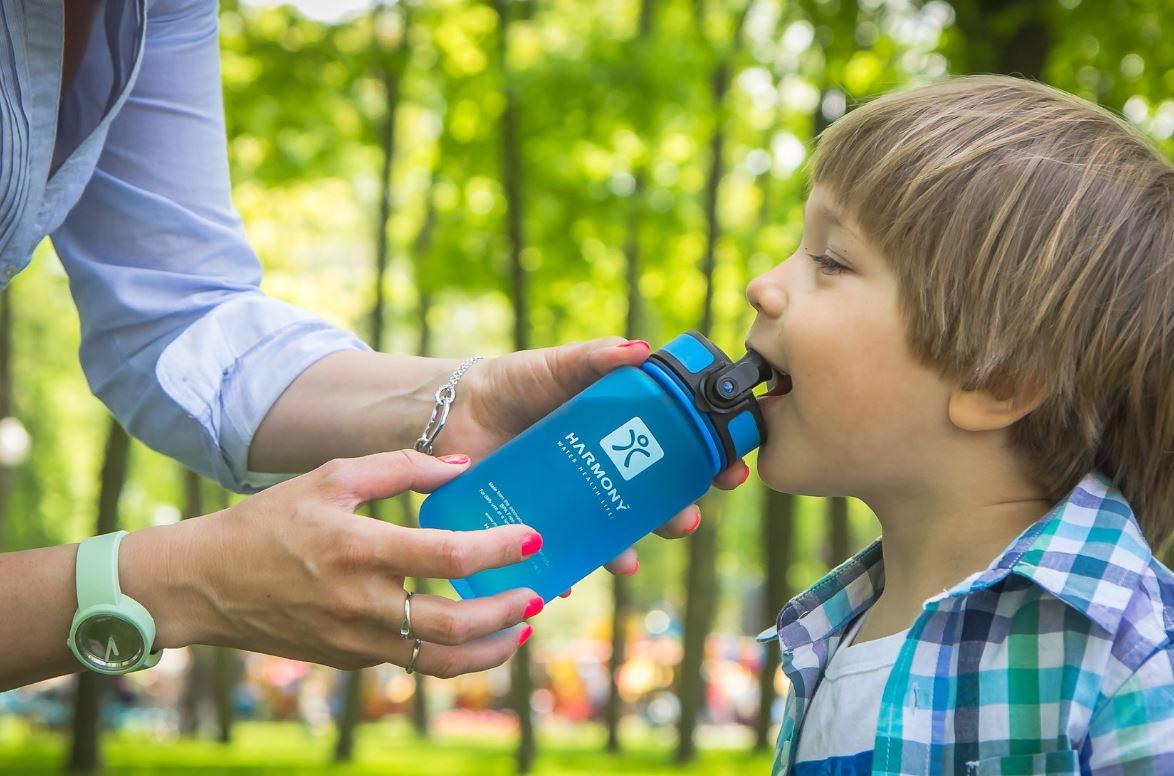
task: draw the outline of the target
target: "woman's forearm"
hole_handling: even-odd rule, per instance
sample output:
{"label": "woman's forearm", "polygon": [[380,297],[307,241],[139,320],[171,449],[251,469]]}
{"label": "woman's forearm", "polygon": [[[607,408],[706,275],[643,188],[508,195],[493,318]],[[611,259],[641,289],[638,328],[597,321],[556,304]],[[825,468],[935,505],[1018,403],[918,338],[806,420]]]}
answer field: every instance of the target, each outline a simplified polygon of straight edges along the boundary
{"label": "woman's forearm", "polygon": [[435,404],[435,391],[447,380],[459,361],[367,352],[345,351],[328,355],[304,371],[282,394],[268,412],[254,436],[249,451],[249,470],[256,472],[305,472],[328,460],[412,447],[423,429]]}
{"label": "woman's forearm", "polygon": [[[77,605],[75,578],[76,544],[0,554],[0,644],[4,649],[0,662],[0,691],[82,669],[66,645],[70,627]],[[137,531],[124,537],[119,555],[119,575],[123,593],[137,600],[151,613],[156,625],[155,649],[181,647],[208,635],[202,629],[207,620],[197,562],[199,555],[196,524],[181,524]]]}

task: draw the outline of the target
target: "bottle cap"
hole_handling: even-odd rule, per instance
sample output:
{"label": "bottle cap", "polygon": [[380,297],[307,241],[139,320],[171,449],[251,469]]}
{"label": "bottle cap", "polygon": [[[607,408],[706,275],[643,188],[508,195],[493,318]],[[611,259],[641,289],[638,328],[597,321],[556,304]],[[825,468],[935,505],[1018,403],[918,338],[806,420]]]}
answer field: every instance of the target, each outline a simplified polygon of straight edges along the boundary
{"label": "bottle cap", "polygon": [[711,425],[723,455],[722,468],[758,447],[765,439],[765,425],[753,389],[770,379],[772,370],[764,358],[753,350],[734,362],[719,348],[698,331],[687,331],[651,354],[649,360],[669,372],[681,382],[692,400],[694,406]]}

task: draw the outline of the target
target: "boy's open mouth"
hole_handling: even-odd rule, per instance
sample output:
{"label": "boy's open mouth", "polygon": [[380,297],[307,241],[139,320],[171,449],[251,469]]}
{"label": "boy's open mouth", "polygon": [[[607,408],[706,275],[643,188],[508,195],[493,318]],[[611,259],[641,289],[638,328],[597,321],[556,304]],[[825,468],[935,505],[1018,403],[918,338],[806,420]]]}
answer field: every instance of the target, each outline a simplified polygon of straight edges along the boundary
{"label": "boy's open mouth", "polygon": [[787,394],[792,390],[792,380],[789,374],[780,370],[772,365],[772,377],[767,383],[768,390],[762,396],[779,396]]}

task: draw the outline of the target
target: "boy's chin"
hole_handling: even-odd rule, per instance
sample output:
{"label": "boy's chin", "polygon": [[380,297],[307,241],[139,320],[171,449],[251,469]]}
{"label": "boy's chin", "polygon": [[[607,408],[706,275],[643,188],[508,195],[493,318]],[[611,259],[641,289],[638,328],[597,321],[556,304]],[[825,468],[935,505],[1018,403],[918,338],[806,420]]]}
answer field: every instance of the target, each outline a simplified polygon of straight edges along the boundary
{"label": "boy's chin", "polygon": [[841,484],[823,481],[795,470],[785,461],[776,459],[764,450],[760,450],[757,462],[758,477],[766,487],[777,492],[801,496],[823,496],[842,495],[843,489]]}
{"label": "boy's chin", "polygon": [[761,450],[757,460],[757,471],[759,478],[765,486],[774,491],[796,495],[806,495],[801,483],[792,473],[787,471],[782,462],[776,462]]}

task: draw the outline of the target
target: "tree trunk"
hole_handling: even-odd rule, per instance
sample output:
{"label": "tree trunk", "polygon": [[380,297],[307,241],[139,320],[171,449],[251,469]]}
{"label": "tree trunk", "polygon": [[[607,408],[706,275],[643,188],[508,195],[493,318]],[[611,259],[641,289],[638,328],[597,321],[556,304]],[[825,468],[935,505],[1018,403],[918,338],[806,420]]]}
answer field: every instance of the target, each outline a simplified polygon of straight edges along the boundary
{"label": "tree trunk", "polygon": [[[786,577],[793,554],[794,534],[794,496],[767,489],[762,527],[764,562],[766,571],[763,600],[764,608],[764,622],[774,624],[780,611],[793,594]],[[776,641],[765,644],[764,666],[759,678],[760,701],[755,728],[755,751],[763,751],[771,746],[770,736],[771,712],[775,698],[774,679],[779,663],[779,648]]]}
{"label": "tree trunk", "polygon": [[705,687],[701,674],[704,657],[705,642],[712,627],[718,593],[715,561],[717,553],[717,516],[714,508],[718,503],[715,498],[707,502],[706,516],[691,537],[686,540],[689,546],[689,557],[686,581],[687,598],[686,603],[682,657],[679,681],[680,717],[678,721],[678,742],[675,759],[681,763],[691,762],[696,756],[694,736],[697,720],[705,704]]}
{"label": "tree trunk", "polygon": [[[372,12],[372,41],[379,63],[379,75],[385,92],[384,115],[379,134],[382,156],[379,204],[375,227],[373,295],[369,341],[373,350],[381,351],[383,346],[386,312],[385,280],[389,254],[388,228],[393,206],[392,189],[392,176],[396,147],[395,140],[396,116],[400,99],[400,85],[407,42],[409,16],[403,13],[403,28],[397,48],[392,54],[396,59],[389,65],[378,34],[379,14],[393,12],[391,7],[379,1]],[[355,729],[361,718],[361,695],[363,682],[360,669],[351,672],[347,678],[345,695],[334,754],[334,763],[348,762],[353,756]],[[367,504],[368,513],[372,518],[381,519],[378,501]]]}
{"label": "tree trunk", "polygon": [[361,701],[363,678],[363,670],[355,670],[344,673],[346,683],[345,687],[344,700],[339,723],[339,733],[334,752],[334,763],[349,762],[353,756],[356,729],[361,715]]}
{"label": "tree trunk", "polygon": [[[195,736],[200,730],[200,719],[209,699],[208,689],[212,682],[212,648],[201,645],[193,645],[190,650],[191,660],[181,701],[180,716],[180,730],[183,735]],[[182,518],[186,519],[204,514],[200,475],[182,466],[182,489],[183,495]]]}
{"label": "tree trunk", "polygon": [[1013,0],[972,0],[968,2],[955,2],[956,22],[960,35],[962,62],[952,62],[954,72],[990,72],[1019,75],[1034,80],[1041,80],[1054,40],[1048,17],[1049,9],[1045,3],[1024,3]]}
{"label": "tree trunk", "polygon": [[[100,708],[103,691],[112,678],[83,669],[78,677],[74,702],[72,740],[68,766],[70,772],[96,772],[100,766],[99,738],[100,734]],[[116,420],[111,417],[101,471],[97,521],[95,536],[117,531],[118,521],[118,503],[125,482],[129,456],[130,439]]]}
{"label": "tree trunk", "polygon": [[231,743],[234,720],[234,712],[232,702],[233,690],[238,682],[238,664],[236,651],[225,647],[214,647],[213,656],[213,704],[216,711],[217,729],[217,740],[223,744]]}
{"label": "tree trunk", "polygon": [[[613,753],[620,752],[619,728],[623,710],[617,682],[618,673],[625,660],[627,622],[630,606],[628,586],[631,580],[621,575],[612,575],[612,626],[611,651],[609,659],[609,685],[604,714],[607,737],[606,750]],[[634,339],[638,334],[641,314],[639,287],[640,272],[639,229],[639,211],[643,194],[645,176],[642,170],[636,174],[636,183],[630,205],[628,231],[624,252],[626,260],[627,312],[624,337]],[[643,12],[648,0],[642,4],[642,20],[645,16]]]}
{"label": "tree trunk", "polygon": [[[497,56],[505,102],[501,117],[501,148],[502,180],[506,201],[506,227],[509,255],[510,294],[514,312],[513,345],[515,350],[526,350],[530,344],[528,292],[528,275],[521,259],[524,243],[524,217],[522,189],[522,163],[518,140],[518,111],[517,98],[508,63],[509,21],[508,0],[493,0],[498,20]],[[530,661],[530,643],[519,648],[511,664],[510,704],[517,716],[519,727],[519,743],[516,755],[517,773],[528,773],[532,768],[536,752],[531,699],[533,684]]]}
{"label": "tree trunk", "polygon": [[[13,386],[11,366],[12,362],[12,290],[10,285],[0,293],[0,420],[13,415]],[[6,537],[10,483],[10,473],[7,465],[0,463],[0,551],[6,546]]]}
{"label": "tree trunk", "polygon": [[[677,763],[691,762],[696,756],[694,735],[698,717],[704,707],[705,689],[701,674],[707,637],[712,627],[718,596],[716,565],[720,501],[718,495],[706,496],[703,512],[707,516],[688,540],[689,556],[686,584],[686,602],[683,647],[678,689],[681,710],[678,724]],[[710,165],[705,189],[704,210],[706,226],[706,237],[702,265],[706,285],[698,330],[709,337],[713,326],[714,273],[716,248],[721,228],[717,214],[717,200],[724,171],[724,133],[723,113],[734,57],[740,48],[748,3],[740,12],[734,26],[734,39],[711,75],[711,92],[715,121],[710,141]],[[696,9],[698,28],[704,36],[703,3],[698,2]]]}
{"label": "tree trunk", "polygon": [[[413,243],[411,257],[418,296],[419,337],[417,347],[417,355],[428,356],[431,350],[431,329],[428,322],[428,318],[432,303],[432,294],[425,289],[422,268],[429,253],[437,219],[435,199],[435,178],[432,179],[427,193],[424,218]],[[430,723],[428,697],[428,676],[416,672],[413,699],[412,722],[417,735],[422,738],[428,738],[430,734]],[[410,494],[404,493],[400,501],[403,526],[418,527],[418,518]],[[428,594],[430,585],[426,578],[415,578],[415,592],[422,595]]]}
{"label": "tree trunk", "polygon": [[829,531],[829,535],[827,565],[831,568],[837,566],[848,558],[851,552],[852,543],[850,529],[847,501],[845,497],[832,497],[825,500],[827,512]]}
{"label": "tree trunk", "polygon": [[[621,749],[619,729],[623,714],[623,705],[617,682],[619,672],[625,660],[627,624],[630,608],[629,578],[619,575],[612,575],[612,638],[609,662],[609,676],[608,695],[604,711],[606,733],[606,751],[617,754]],[[627,308],[624,336],[630,340],[638,337],[642,329],[642,316],[640,286],[641,269],[639,227],[647,176],[642,166],[635,173],[635,183],[629,204],[629,219],[624,249],[625,261],[625,279],[627,294]],[[650,34],[654,15],[655,0],[641,0],[639,12],[639,22],[636,45],[641,45]]]}
{"label": "tree trunk", "polygon": [[[217,731],[217,738],[220,743],[227,744],[231,742],[235,716],[232,702],[233,692],[241,678],[241,661],[239,651],[228,647],[218,646],[213,648],[212,682],[213,686],[212,701],[216,711]],[[216,487],[215,492],[218,496],[216,507],[219,511],[230,507],[230,493],[222,487]]]}
{"label": "tree trunk", "polygon": [[509,252],[510,294],[514,304],[514,347],[519,350],[529,348],[530,336],[528,301],[528,275],[521,260],[521,255],[525,242],[523,233],[522,166],[518,142],[518,109],[516,93],[508,63],[509,17],[507,0],[493,0],[498,17],[498,54],[505,102],[501,118],[502,181],[507,203],[506,224]]}

